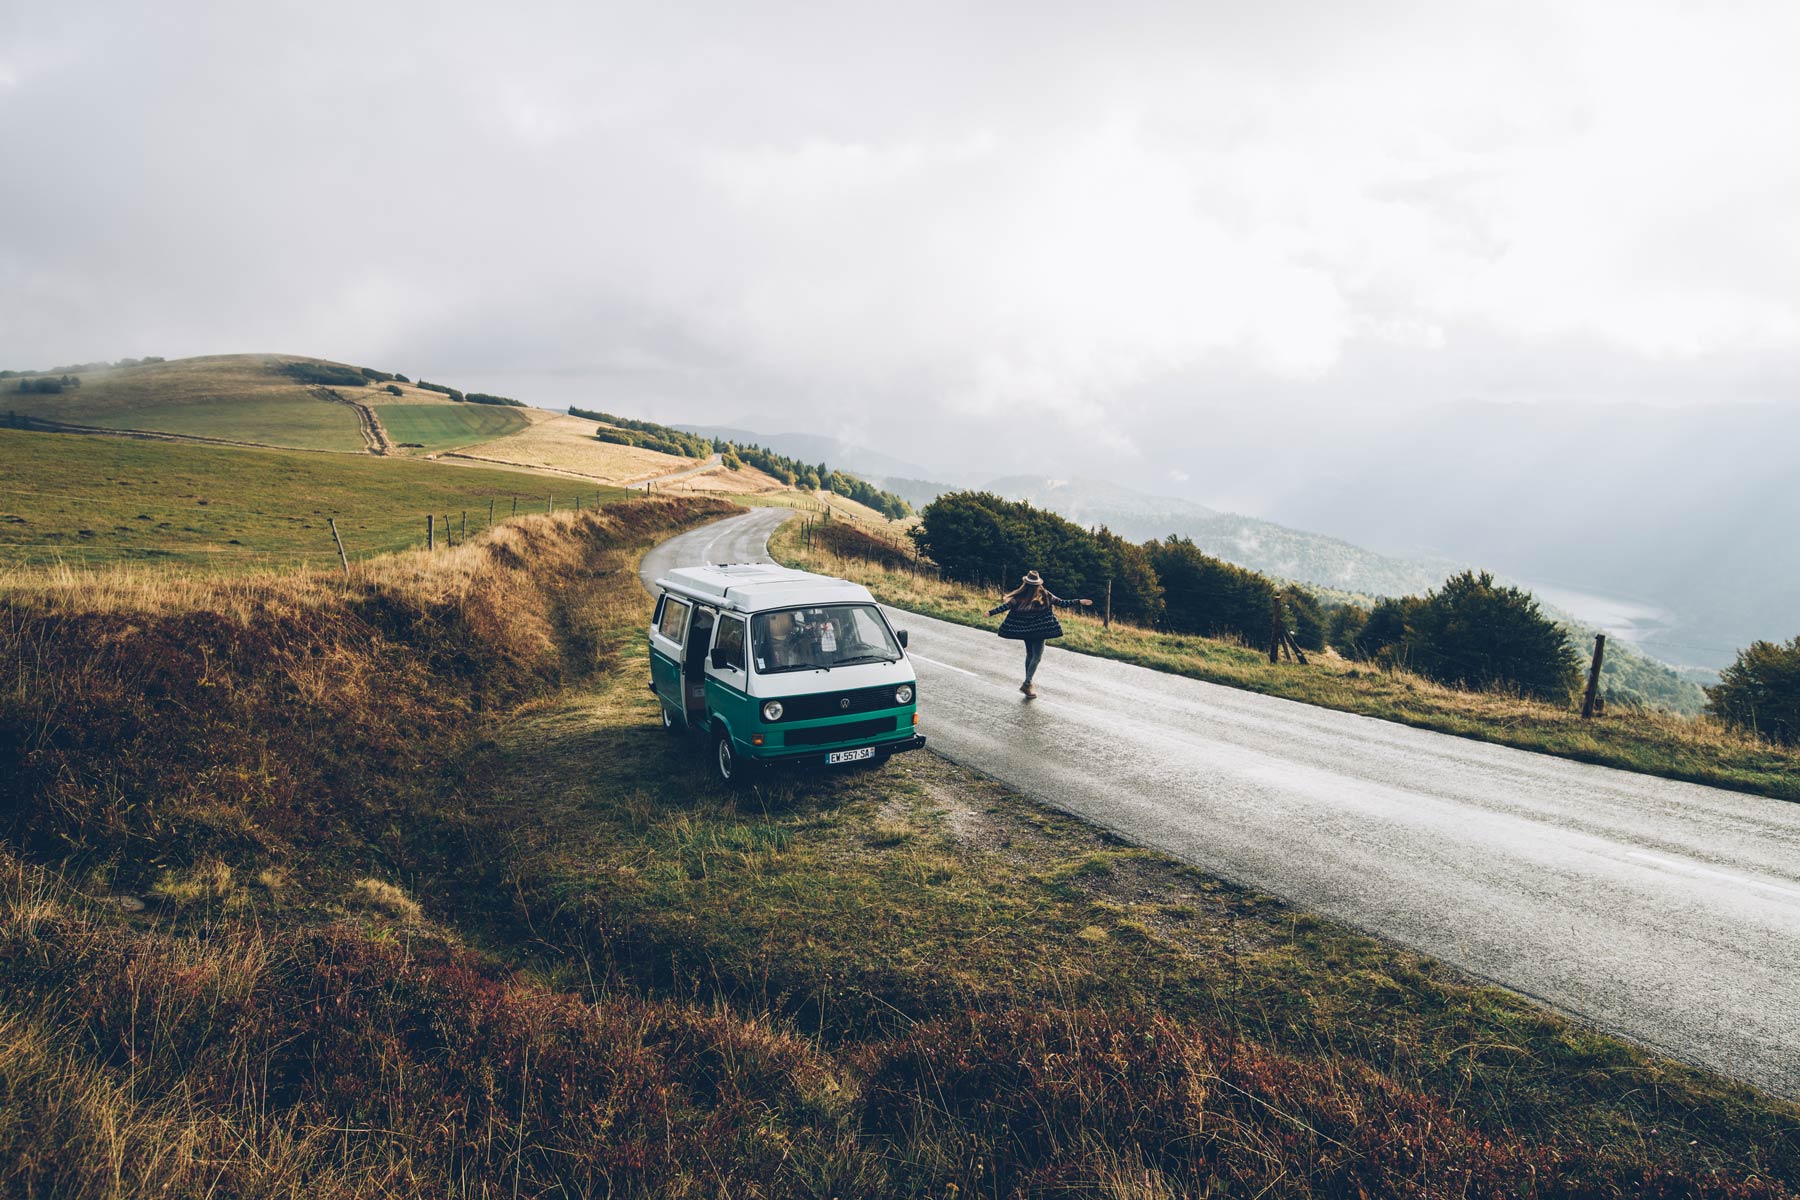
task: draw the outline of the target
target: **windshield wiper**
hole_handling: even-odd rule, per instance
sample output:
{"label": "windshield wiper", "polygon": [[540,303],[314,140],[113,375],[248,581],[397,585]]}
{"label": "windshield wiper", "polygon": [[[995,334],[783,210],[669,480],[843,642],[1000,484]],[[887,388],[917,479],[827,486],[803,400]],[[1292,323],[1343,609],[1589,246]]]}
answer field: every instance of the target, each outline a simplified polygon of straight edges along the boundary
{"label": "windshield wiper", "polygon": [[850,658],[837,660],[836,665],[849,665],[864,662],[873,662],[892,663],[900,660],[897,658],[876,654],[867,654]]}

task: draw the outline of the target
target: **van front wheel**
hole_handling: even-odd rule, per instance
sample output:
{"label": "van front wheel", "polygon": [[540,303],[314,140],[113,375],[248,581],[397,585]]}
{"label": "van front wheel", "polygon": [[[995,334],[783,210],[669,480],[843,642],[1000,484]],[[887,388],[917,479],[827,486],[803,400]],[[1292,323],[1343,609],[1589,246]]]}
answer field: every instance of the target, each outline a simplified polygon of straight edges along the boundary
{"label": "van front wheel", "polygon": [[677,718],[673,710],[665,703],[660,706],[663,726],[666,733],[675,734],[682,732],[682,724]]}
{"label": "van front wheel", "polygon": [[728,787],[739,787],[743,785],[748,768],[737,756],[728,731],[721,730],[715,734],[713,759],[714,771],[719,782]]}

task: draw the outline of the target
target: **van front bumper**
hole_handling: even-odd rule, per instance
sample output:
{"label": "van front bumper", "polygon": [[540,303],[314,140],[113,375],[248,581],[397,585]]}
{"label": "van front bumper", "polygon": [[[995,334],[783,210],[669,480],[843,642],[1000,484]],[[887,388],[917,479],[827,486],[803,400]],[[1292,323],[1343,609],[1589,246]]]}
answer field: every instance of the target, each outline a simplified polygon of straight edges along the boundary
{"label": "van front bumper", "polygon": [[868,758],[854,761],[870,762],[883,760],[895,754],[921,749],[926,745],[926,737],[917,733],[885,741],[827,747],[792,749],[755,747],[744,748],[745,761],[766,767],[815,765],[819,766],[844,765],[830,762],[830,755],[867,748],[873,752]]}

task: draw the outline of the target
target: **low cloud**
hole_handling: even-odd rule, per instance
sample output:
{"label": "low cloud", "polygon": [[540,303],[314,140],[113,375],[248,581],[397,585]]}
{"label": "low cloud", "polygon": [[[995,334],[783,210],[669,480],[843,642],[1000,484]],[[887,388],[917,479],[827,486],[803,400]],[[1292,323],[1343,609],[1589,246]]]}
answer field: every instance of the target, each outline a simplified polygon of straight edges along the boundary
{"label": "low cloud", "polygon": [[1389,4],[1348,13],[1278,4],[1224,21],[1204,6],[1144,6],[1127,19],[1034,6],[920,7],[902,25],[850,8],[787,15],[722,8],[627,14],[551,5],[530,19],[480,6],[318,4],[297,17],[177,0],[160,8],[46,6],[23,18],[0,66],[0,135],[16,168],[0,198],[0,360],[10,366],[146,353],[291,350],[463,373],[509,393],[604,402],[665,417],[722,420],[745,414],[844,430],[906,450],[1138,471],[1204,436],[1219,411],[1297,402],[1375,414],[1446,400],[1642,396],[1692,403],[1793,374],[1800,340],[1800,186],[1779,150],[1800,136],[1800,100],[1787,57],[1800,23],[1790,5],[1527,5],[1484,11]]}

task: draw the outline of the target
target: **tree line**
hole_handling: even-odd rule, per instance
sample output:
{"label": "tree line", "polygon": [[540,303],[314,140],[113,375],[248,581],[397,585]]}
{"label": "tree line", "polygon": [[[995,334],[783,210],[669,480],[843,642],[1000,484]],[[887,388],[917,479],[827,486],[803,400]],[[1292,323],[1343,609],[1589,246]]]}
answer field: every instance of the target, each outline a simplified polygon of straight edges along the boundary
{"label": "tree line", "polygon": [[1120,619],[1173,632],[1237,639],[1258,647],[1268,645],[1277,613],[1299,645],[1310,650],[1330,644],[1352,658],[1404,666],[1445,683],[1476,688],[1504,687],[1541,698],[1566,700],[1578,680],[1578,665],[1562,627],[1544,616],[1529,593],[1497,584],[1491,575],[1466,572],[1425,596],[1382,602],[1370,613],[1349,604],[1325,606],[1312,592],[1207,555],[1186,536],[1134,543],[1104,528],[1085,529],[1053,513],[982,491],[943,494],[924,508],[913,536],[918,548],[952,578],[1009,589],[1026,569],[1035,568],[1064,596],[1098,597],[1110,581],[1113,611]]}
{"label": "tree line", "polygon": [[829,467],[826,463],[807,464],[755,444],[740,444],[717,438],[708,438],[649,421],[622,417],[600,411],[570,407],[570,414],[615,427],[596,430],[595,438],[608,443],[629,445],[700,460],[716,453],[728,469],[739,470],[747,464],[790,486],[813,491],[823,490],[863,504],[894,520],[910,514],[912,510],[905,500],[858,477]]}
{"label": "tree line", "polygon": [[16,391],[21,394],[59,394],[67,390],[78,389],[81,385],[80,376],[65,374],[60,376],[46,375],[20,378]]}
{"label": "tree line", "polygon": [[714,449],[725,456],[726,465],[731,466],[733,457],[756,468],[788,485],[812,491],[824,490],[860,503],[881,513],[890,520],[903,518],[912,512],[911,506],[900,496],[880,488],[857,476],[829,467],[826,463],[808,464],[755,444],[737,444],[714,438]]}
{"label": "tree line", "polygon": [[598,440],[612,444],[630,445],[687,458],[704,459],[715,453],[713,442],[706,438],[652,422],[613,415],[597,410],[589,410],[571,406],[568,411],[575,416],[616,427],[612,429],[601,428],[595,435]]}

